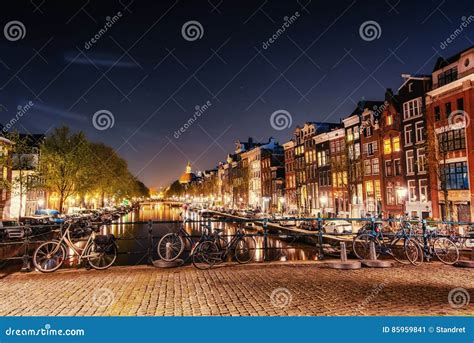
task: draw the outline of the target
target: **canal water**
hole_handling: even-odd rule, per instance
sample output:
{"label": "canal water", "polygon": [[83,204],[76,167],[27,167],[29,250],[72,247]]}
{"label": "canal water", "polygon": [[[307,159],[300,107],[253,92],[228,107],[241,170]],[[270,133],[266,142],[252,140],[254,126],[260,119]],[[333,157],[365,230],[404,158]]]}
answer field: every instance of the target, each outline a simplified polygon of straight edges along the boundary
{"label": "canal water", "polygon": [[[147,253],[150,248],[150,241],[148,237],[148,226],[145,222],[136,224],[132,222],[163,221],[180,221],[183,210],[180,206],[173,206],[161,203],[144,204],[137,210],[126,215],[116,223],[103,228],[101,233],[111,233],[120,238],[119,243],[119,256],[115,265],[135,265],[148,263],[148,257]],[[290,234],[281,231],[280,236],[273,232],[268,238],[267,249],[267,260],[274,261],[309,260],[317,259],[318,252],[315,244],[305,243],[300,239],[285,236]],[[152,246],[153,260],[158,258],[156,248],[160,237],[170,232],[176,232],[179,224],[170,223],[152,224]],[[222,235],[233,235],[240,224],[232,223],[213,222],[211,227],[223,229]],[[197,223],[187,223],[184,228],[189,235],[200,236],[202,232],[201,225]],[[264,256],[263,252],[264,242],[263,237],[256,236],[257,249],[255,255],[255,261],[262,261]],[[193,220],[204,220],[195,212],[187,211],[186,216]],[[258,234],[258,226],[254,229],[244,229],[247,234]]]}

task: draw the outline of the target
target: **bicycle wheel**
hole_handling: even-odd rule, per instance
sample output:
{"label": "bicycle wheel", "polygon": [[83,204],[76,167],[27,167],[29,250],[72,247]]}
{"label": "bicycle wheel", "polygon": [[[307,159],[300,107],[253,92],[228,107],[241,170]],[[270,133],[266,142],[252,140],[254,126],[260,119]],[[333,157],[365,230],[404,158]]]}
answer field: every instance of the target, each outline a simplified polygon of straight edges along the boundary
{"label": "bicycle wheel", "polygon": [[220,262],[221,258],[221,254],[217,245],[212,241],[203,241],[196,246],[193,252],[192,258],[193,264],[197,269],[204,270],[212,268],[215,264]]}
{"label": "bicycle wheel", "polygon": [[448,239],[443,237],[434,240],[433,245],[434,251],[439,260],[444,263],[450,265],[456,263],[459,259],[459,252],[457,247],[455,243]]}
{"label": "bicycle wheel", "polygon": [[353,241],[353,250],[358,259],[370,259],[370,247],[372,241],[375,245],[376,255],[377,259],[380,254],[380,242],[372,234],[366,233],[361,234],[356,236]]}
{"label": "bicycle wheel", "polygon": [[412,260],[416,260],[418,257],[418,248],[415,242],[411,239],[401,238],[392,243],[391,248],[391,254],[394,259],[398,262],[404,264],[410,264]]}
{"label": "bicycle wheel", "polygon": [[53,272],[60,268],[63,264],[66,258],[66,251],[64,247],[61,243],[53,241],[42,243],[36,250],[33,255],[33,262],[35,267],[40,271],[44,273]]}
{"label": "bicycle wheel", "polygon": [[163,260],[169,262],[176,260],[180,256],[184,250],[185,245],[183,240],[181,236],[175,233],[168,233],[160,239],[157,248],[157,252],[159,257]]}
{"label": "bicycle wheel", "polygon": [[243,237],[239,239],[236,243],[235,250],[235,259],[236,259],[238,263],[243,264],[250,262],[254,258],[256,250],[256,245],[257,245],[255,240],[254,237],[246,236],[248,237]]}
{"label": "bicycle wheel", "polygon": [[[411,264],[416,266],[421,265],[424,261],[424,250],[423,246],[418,240],[411,238],[407,239],[413,242],[416,248],[417,252],[416,254],[409,251],[407,251],[407,257],[409,261]],[[414,246],[411,244],[407,247],[411,248]]]}
{"label": "bicycle wheel", "polygon": [[88,262],[91,267],[95,269],[100,270],[106,269],[113,265],[117,257],[117,248],[115,244],[113,244],[109,247],[105,248],[92,243],[90,244],[85,253],[87,257]]}

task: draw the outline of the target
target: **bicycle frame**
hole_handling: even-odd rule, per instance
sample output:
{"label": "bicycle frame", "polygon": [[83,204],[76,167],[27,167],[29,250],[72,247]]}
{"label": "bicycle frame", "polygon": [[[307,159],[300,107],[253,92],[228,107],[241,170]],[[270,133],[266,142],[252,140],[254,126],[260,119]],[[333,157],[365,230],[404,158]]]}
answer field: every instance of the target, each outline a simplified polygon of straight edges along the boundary
{"label": "bicycle frame", "polygon": [[74,244],[70,235],[70,229],[72,225],[72,222],[65,230],[58,242],[58,245],[51,254],[55,254],[58,251],[61,244],[73,250],[74,254],[70,256],[78,255],[78,262],[81,263],[81,260],[85,258],[91,257],[93,255],[85,255],[85,253],[90,245],[91,245],[93,240],[95,236],[94,232],[91,233],[88,238],[85,245],[82,249],[78,247]]}

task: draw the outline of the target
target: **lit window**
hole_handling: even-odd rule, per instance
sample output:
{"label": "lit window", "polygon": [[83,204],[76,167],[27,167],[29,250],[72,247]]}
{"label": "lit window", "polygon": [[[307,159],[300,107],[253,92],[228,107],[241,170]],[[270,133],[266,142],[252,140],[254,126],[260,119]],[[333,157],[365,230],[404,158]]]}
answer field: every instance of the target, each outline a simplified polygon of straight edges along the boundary
{"label": "lit window", "polygon": [[393,117],[390,113],[388,116],[387,114],[386,121],[386,125],[389,126],[393,124]]}
{"label": "lit window", "polygon": [[391,152],[391,145],[390,138],[386,138],[388,139],[384,139],[384,154],[390,154]]}
{"label": "lit window", "polygon": [[393,150],[396,152],[400,151],[400,139],[397,135],[397,137],[393,137]]}

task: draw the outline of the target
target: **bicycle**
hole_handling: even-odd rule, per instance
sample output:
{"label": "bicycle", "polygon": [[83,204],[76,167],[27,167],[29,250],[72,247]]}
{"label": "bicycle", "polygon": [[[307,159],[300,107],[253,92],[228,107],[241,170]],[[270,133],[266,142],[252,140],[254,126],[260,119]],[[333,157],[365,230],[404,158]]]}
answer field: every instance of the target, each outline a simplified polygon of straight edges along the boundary
{"label": "bicycle", "polygon": [[353,250],[357,258],[364,260],[371,258],[370,249],[371,243],[373,242],[375,246],[375,254],[377,259],[382,254],[391,256],[398,262],[404,264],[409,264],[413,259],[417,259],[418,251],[418,246],[409,238],[413,235],[413,231],[410,222],[406,220],[400,219],[400,228],[394,233],[392,237],[385,236],[381,220],[375,220],[375,218],[370,218],[370,222],[362,227],[361,229],[353,240]]}
{"label": "bicycle", "polygon": [[209,239],[199,243],[196,247],[193,254],[193,265],[198,269],[210,269],[215,265],[221,263],[231,256],[240,264],[244,264],[249,262],[254,258],[256,249],[256,242],[254,237],[246,235],[240,228],[238,228],[235,235],[227,242],[221,236],[223,229],[216,229],[212,239]]}
{"label": "bicycle", "polygon": [[426,222],[423,222],[422,242],[416,235],[411,238],[417,245],[418,252],[420,252],[416,258],[410,261],[413,265],[418,265],[422,264],[424,260],[429,261],[436,257],[443,263],[449,265],[456,263],[459,259],[459,251],[456,243],[447,237],[443,237],[439,235],[436,228],[431,228],[426,225]]}
{"label": "bicycle", "polygon": [[201,225],[202,233],[200,239],[194,244],[192,237],[184,228],[185,219],[182,225],[178,228],[178,232],[169,233],[163,236],[159,241],[157,247],[157,252],[159,257],[163,260],[167,262],[171,262],[179,258],[182,254],[185,248],[187,242],[191,248],[191,254],[198,243],[199,243],[209,238],[209,233],[210,227],[206,225]]}
{"label": "bicycle", "polygon": [[[99,270],[107,269],[114,263],[117,257],[118,246],[113,235],[95,235],[98,229],[93,229],[89,223],[85,223],[69,221],[64,224],[68,225],[56,231],[61,233],[59,240],[54,240],[48,241],[38,246],[33,255],[33,263],[38,270],[44,273],[54,272],[61,267],[68,256],[67,253],[68,249],[72,250],[73,254],[78,256],[78,263],[85,259],[92,268]],[[71,235],[71,231],[73,224],[77,225],[78,231],[81,235],[89,235],[83,249],[74,244],[74,239]]]}

